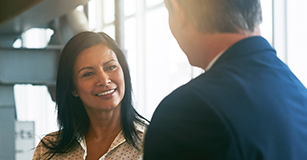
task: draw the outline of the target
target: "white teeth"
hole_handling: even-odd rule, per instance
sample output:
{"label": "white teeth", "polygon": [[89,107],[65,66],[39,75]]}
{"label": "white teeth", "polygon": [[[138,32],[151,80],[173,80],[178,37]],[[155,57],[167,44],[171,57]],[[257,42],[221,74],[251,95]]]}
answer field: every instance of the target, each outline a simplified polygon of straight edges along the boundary
{"label": "white teeth", "polygon": [[115,89],[111,90],[99,93],[96,95],[100,96],[109,94],[115,91]]}

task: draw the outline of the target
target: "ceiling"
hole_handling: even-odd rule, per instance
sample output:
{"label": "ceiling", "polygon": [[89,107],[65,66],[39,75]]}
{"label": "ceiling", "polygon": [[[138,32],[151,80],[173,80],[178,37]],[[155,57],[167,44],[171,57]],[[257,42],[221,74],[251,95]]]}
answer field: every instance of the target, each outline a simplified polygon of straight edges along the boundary
{"label": "ceiling", "polygon": [[40,28],[47,28],[50,22],[57,18],[62,16],[70,12],[80,5],[85,5],[90,0],[0,0],[0,38],[2,41],[5,39],[9,40],[17,36],[20,36],[20,34],[31,28],[37,27]]}
{"label": "ceiling", "polygon": [[[63,44],[65,44],[63,40],[67,40],[73,36],[72,26],[69,22],[70,15],[76,11],[75,9],[80,5],[86,5],[89,0],[0,0],[0,85],[9,85],[26,83],[29,84],[41,84],[54,85],[55,81],[55,72],[57,64],[57,59]],[[21,38],[22,33],[32,28],[51,28],[54,32],[48,45],[46,48],[34,49],[30,49],[25,47],[17,48],[13,47],[14,42],[19,38]],[[72,18],[78,19],[72,25],[78,25],[79,20],[83,18],[78,15]]]}

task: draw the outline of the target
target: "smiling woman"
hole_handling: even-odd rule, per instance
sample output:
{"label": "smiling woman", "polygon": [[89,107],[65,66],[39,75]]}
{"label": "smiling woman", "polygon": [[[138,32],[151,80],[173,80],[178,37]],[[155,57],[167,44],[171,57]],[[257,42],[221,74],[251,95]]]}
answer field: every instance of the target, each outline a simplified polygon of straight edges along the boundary
{"label": "smiling woman", "polygon": [[148,121],[136,112],[132,104],[131,97],[131,83],[129,69],[125,57],[116,42],[104,33],[86,32],[82,32],[73,37],[66,45],[62,51],[59,63],[56,90],[56,101],[58,113],[58,124],[60,127],[60,131],[49,134],[43,138],[36,148],[33,159],[65,159],[74,158],[81,159],[98,159],[102,157],[109,159],[115,158],[126,159],[142,159],[143,149],[143,137]]}
{"label": "smiling woman", "polygon": [[99,44],[84,50],[77,56],[74,68],[74,79],[75,89],[72,94],[77,97],[79,96],[83,101],[84,106],[88,113],[88,115],[90,111],[95,114],[102,110],[111,110],[118,106],[120,107],[120,103],[123,98],[125,90],[124,78],[122,69],[117,59],[116,55],[113,51],[103,44]]}

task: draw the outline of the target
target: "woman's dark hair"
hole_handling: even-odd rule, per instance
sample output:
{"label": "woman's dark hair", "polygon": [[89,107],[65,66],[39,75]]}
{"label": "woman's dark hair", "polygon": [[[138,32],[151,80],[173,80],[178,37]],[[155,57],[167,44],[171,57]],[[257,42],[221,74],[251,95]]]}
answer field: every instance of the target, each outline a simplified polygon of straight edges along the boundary
{"label": "woman's dark hair", "polygon": [[127,142],[138,150],[137,143],[139,138],[135,129],[134,124],[135,123],[145,124],[144,120],[148,121],[135,110],[132,103],[132,88],[130,74],[126,58],[118,44],[110,37],[106,34],[102,32],[97,33],[89,31],[85,31],[76,35],[70,39],[62,50],[59,60],[56,87],[56,100],[58,115],[58,121],[59,131],[55,136],[56,141],[46,141],[42,140],[42,143],[51,151],[47,153],[50,160],[56,153],[66,153],[72,151],[77,146],[78,142],[87,132],[90,122],[86,111],[80,98],[72,95],[72,91],[74,90],[73,75],[73,69],[76,58],[80,52],[95,45],[100,44],[106,45],[109,48],[114,51],[121,66],[123,71],[125,83],[125,93],[121,105],[121,117],[122,131]]}

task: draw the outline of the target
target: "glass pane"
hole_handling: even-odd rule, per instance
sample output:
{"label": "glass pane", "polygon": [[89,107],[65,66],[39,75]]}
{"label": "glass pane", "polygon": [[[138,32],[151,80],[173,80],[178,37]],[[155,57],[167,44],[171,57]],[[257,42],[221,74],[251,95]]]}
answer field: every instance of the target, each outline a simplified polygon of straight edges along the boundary
{"label": "glass pane", "polygon": [[21,48],[22,46],[22,42],[20,38],[16,40],[15,41],[13,44],[13,48]]}
{"label": "glass pane", "polygon": [[104,32],[109,35],[109,36],[115,40],[115,27],[112,23],[112,25],[105,26],[103,29],[103,33]]}
{"label": "glass pane", "polygon": [[104,23],[106,24],[114,22],[115,18],[115,11],[114,0],[103,0],[103,13]]}
{"label": "glass pane", "polygon": [[146,0],[146,5],[147,7],[151,7],[158,4],[163,3],[163,0]]}
{"label": "glass pane", "polygon": [[137,72],[137,66],[136,41],[137,34],[136,33],[136,20],[133,16],[133,18],[130,18],[125,21],[125,40],[126,57],[129,64],[130,71],[131,73],[132,82],[134,90],[137,90]]}
{"label": "glass pane", "polygon": [[155,109],[164,97],[176,88],[181,85],[187,82],[191,79],[191,67],[189,63],[185,54],[181,50],[175,39],[173,37],[169,29],[167,11],[164,6],[160,8],[149,12],[145,16],[145,55],[146,83],[146,94],[145,92],[146,100],[146,111],[145,115],[147,118],[150,117]]}
{"label": "glass pane", "polygon": [[90,29],[95,29],[97,25],[96,22],[97,24],[96,20],[97,22],[97,9],[96,11],[97,2],[96,4],[97,0],[90,0],[88,3],[88,20]]}
{"label": "glass pane", "polygon": [[124,8],[125,16],[128,16],[134,14],[136,11],[136,0],[124,0]]}
{"label": "glass pane", "polygon": [[23,33],[22,36],[23,47],[30,48],[45,48],[48,44],[52,35],[53,35],[54,31],[48,28],[49,29],[39,28],[32,28]]}
{"label": "glass pane", "polygon": [[260,26],[262,36],[265,38],[272,44],[272,13],[272,1],[270,0],[261,0],[262,11],[263,19],[262,24]]}
{"label": "glass pane", "polygon": [[57,123],[57,113],[55,109],[55,102],[51,99],[50,95],[46,86],[35,86],[28,84],[24,84],[20,85],[18,84],[14,86],[14,94],[16,107],[17,119],[19,121],[35,121],[35,146],[37,145],[43,136],[47,134],[58,130]]}
{"label": "glass pane", "polygon": [[140,109],[141,108],[138,108],[137,100],[134,98],[138,97],[138,76],[142,76],[138,73],[138,67],[137,69],[138,64],[137,49],[137,43],[136,22],[136,18],[134,17],[126,20],[125,21],[125,32],[124,30],[125,35],[124,38],[125,44],[124,48],[126,49],[126,56],[130,71],[132,85],[133,93],[134,91],[133,99],[135,106],[135,107],[141,114]]}
{"label": "glass pane", "polygon": [[287,50],[287,62],[289,66],[293,71],[296,76],[300,79],[305,86],[307,86],[307,73],[306,75],[307,62],[306,64],[307,56],[306,52],[307,46],[307,32],[306,27],[307,29],[307,22],[304,20],[307,19],[307,1],[297,0],[296,0],[287,1],[287,45],[288,43]]}
{"label": "glass pane", "polygon": [[195,78],[201,74],[205,72],[204,71],[202,68],[196,67],[192,67],[191,70],[192,70],[191,77],[194,78]]}

